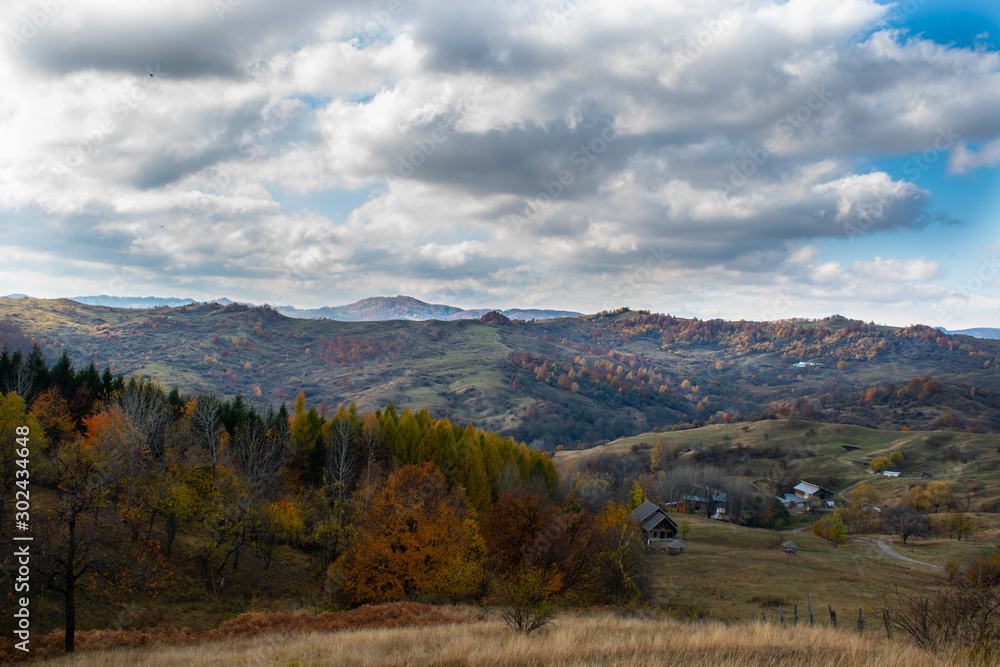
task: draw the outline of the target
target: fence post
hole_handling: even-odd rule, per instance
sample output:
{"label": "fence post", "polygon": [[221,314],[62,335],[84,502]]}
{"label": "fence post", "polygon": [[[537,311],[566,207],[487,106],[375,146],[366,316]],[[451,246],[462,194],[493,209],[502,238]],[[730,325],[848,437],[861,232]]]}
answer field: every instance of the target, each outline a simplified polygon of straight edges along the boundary
{"label": "fence post", "polygon": [[783,610],[781,606],[780,605],[778,610],[779,620],[779,625],[783,625]]}
{"label": "fence post", "polygon": [[742,623],[741,616],[739,611],[737,611],[737,623],[741,625],[742,625]]}
{"label": "fence post", "polygon": [[755,612],[756,611],[752,611],[752,623],[756,624]]}
{"label": "fence post", "polygon": [[794,617],[793,626],[797,626],[798,621],[797,602],[794,606]]}
{"label": "fence post", "polygon": [[837,619],[835,611],[832,609],[832,605],[828,603],[828,607],[831,620],[831,624],[834,629],[838,628],[837,627]]}
{"label": "fence post", "polygon": [[886,606],[883,610],[883,617],[887,638],[891,639],[892,635],[891,628],[890,612]]}
{"label": "fence post", "polygon": [[864,627],[864,620],[863,615],[862,608],[859,608],[858,611],[858,623],[857,621],[859,635],[863,635]]}
{"label": "fence post", "polygon": [[766,609],[762,609],[762,623],[766,624],[767,623],[766,614]]}
{"label": "fence post", "polygon": [[809,616],[810,626],[813,626],[815,623],[813,611],[811,603],[810,593],[807,591],[807,600]]}

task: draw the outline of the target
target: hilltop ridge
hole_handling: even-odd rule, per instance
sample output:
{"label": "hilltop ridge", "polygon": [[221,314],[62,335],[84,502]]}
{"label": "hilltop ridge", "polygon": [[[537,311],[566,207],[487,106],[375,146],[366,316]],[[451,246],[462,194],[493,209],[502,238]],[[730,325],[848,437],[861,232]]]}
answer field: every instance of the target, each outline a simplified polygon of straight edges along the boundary
{"label": "hilltop ridge", "polygon": [[[497,311],[512,319],[531,320],[578,316],[582,313],[567,310],[524,308],[473,308],[469,309],[443,304],[432,304],[403,294],[394,297],[382,296],[365,298],[350,304],[312,308],[299,308],[289,305],[273,306],[275,310],[290,318],[307,319],[323,318],[341,321],[371,321],[406,320],[410,321],[476,319],[491,311]],[[237,302],[224,297],[202,302],[191,298],[110,296],[102,294],[94,296],[76,296],[67,298],[80,304],[132,309],[145,309],[193,305],[197,303],[217,303],[221,305],[229,305]],[[0,298],[11,299],[31,299],[35,298],[24,294],[11,294]],[[263,304],[245,303],[250,306]]]}
{"label": "hilltop ridge", "polygon": [[559,445],[569,448],[649,431],[745,420],[788,417],[888,429],[945,429],[1000,433],[1000,342],[948,335],[929,327],[886,328],[841,317],[775,323],[706,321],[622,310],[579,317],[500,323],[475,320],[381,321],[357,322],[288,318],[273,308],[211,304],[140,310],[83,305],[69,300],[0,299],[0,339],[23,346],[36,341],[51,361],[66,351],[77,366],[91,363],[126,374],[142,373],[184,393],[213,392],[230,397],[240,393],[258,405],[288,403],[301,391],[312,404],[335,406],[351,402],[370,410],[388,403],[427,407],[432,414],[475,423],[549,450]]}

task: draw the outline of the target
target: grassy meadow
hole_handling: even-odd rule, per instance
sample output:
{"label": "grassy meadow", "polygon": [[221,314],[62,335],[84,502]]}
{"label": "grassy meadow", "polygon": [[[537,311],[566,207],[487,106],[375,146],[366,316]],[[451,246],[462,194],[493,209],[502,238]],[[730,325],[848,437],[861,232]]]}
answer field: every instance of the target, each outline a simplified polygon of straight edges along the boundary
{"label": "grassy meadow", "polygon": [[[811,598],[817,622],[829,623],[828,604],[837,613],[839,622],[854,628],[859,607],[873,620],[886,603],[883,594],[889,594],[896,585],[906,589],[926,589],[941,583],[942,571],[936,568],[908,563],[888,557],[870,538],[882,539],[895,548],[902,544],[887,536],[850,536],[847,543],[837,547],[809,531],[793,532],[746,528],[695,516],[673,517],[689,521],[691,527],[684,541],[686,548],[683,556],[669,556],[666,551],[655,548],[649,550],[650,578],[654,599],[660,604],[690,613],[714,613],[723,617],[760,618],[762,609],[771,618],[776,619],[779,605],[788,620],[797,604],[800,620],[807,617],[807,592]],[[797,555],[784,554],[780,544],[790,539],[800,546]],[[962,542],[963,556],[971,556],[973,543]],[[974,546],[985,547],[988,543],[984,541]]]}
{"label": "grassy meadow", "polygon": [[[951,482],[964,511],[1000,496],[1000,435],[930,431],[884,431],[852,425],[780,420],[764,420],[759,422],[709,425],[696,429],[647,433],[619,439],[604,445],[588,449],[558,452],[554,459],[562,475],[572,474],[600,455],[610,453],[635,457],[647,471],[654,446],[662,442],[665,448],[678,447],[678,463],[696,464],[698,452],[745,449],[759,452],[744,456],[742,472],[754,482],[773,487],[776,480],[800,478],[839,492],[861,481],[868,482],[884,500],[900,497],[912,485],[932,481],[920,478],[923,471],[932,472],[933,480]],[[886,455],[898,450],[905,456],[898,479],[868,473],[873,457]],[[958,448],[958,458],[949,458],[949,447]],[[968,496],[977,481],[983,488]]]}
{"label": "grassy meadow", "polygon": [[734,626],[711,622],[692,624],[659,617],[628,617],[608,612],[560,615],[551,625],[529,636],[515,634],[494,618],[463,624],[301,633],[278,633],[192,645],[136,647],[97,650],[42,662],[53,667],[104,667],[139,664],[153,667],[175,665],[226,667],[238,665],[360,665],[371,666],[404,665],[621,665],[680,664],[696,667],[707,666],[741,667],[803,664],[826,666],[914,667],[974,664],[954,655],[935,656],[874,631],[860,637],[856,632],[838,631],[823,627],[808,628],[757,624]]}

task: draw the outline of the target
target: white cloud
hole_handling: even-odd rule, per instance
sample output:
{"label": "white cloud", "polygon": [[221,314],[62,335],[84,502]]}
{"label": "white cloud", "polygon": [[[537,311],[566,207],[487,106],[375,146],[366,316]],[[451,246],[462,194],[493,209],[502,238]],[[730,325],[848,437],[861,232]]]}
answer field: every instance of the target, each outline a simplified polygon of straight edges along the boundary
{"label": "white cloud", "polygon": [[[962,142],[943,149],[956,176],[1000,164],[1000,63],[996,51],[953,48],[877,27],[889,8],[872,0],[753,2],[477,2],[458,4],[426,0],[381,13],[364,3],[246,1],[220,19],[207,2],[176,0],[149,9],[107,0],[76,0],[20,48],[0,51],[0,77],[12,95],[0,102],[0,215],[17,222],[29,217],[42,242],[14,232],[7,243],[38,254],[52,266],[68,258],[143,276],[146,292],[168,292],[182,280],[204,296],[235,288],[240,298],[273,299],[275,287],[316,303],[408,289],[429,295],[457,284],[470,299],[559,303],[585,310],[633,294],[660,308],[671,299],[721,310],[729,292],[746,304],[789,281],[823,304],[857,297],[849,286],[875,280],[904,287],[941,280],[944,268],[934,258],[822,261],[821,243],[858,234],[904,233],[925,228],[933,218],[931,186],[876,170],[859,174],[867,155],[921,155],[951,126]],[[323,200],[331,190],[373,193],[345,216],[336,216]],[[0,20],[0,35],[17,30],[34,3],[22,2]],[[700,284],[697,300],[675,284]]]}
{"label": "white cloud", "polygon": [[1000,139],[996,139],[983,145],[977,150],[971,150],[966,143],[957,144],[950,154],[949,165],[949,172],[956,174],[961,174],[985,167],[996,167],[1000,162]]}
{"label": "white cloud", "polygon": [[852,273],[858,276],[892,282],[928,282],[941,276],[942,268],[936,261],[927,261],[923,257],[910,260],[883,259],[877,256],[871,263],[860,260],[853,262],[851,266]]}

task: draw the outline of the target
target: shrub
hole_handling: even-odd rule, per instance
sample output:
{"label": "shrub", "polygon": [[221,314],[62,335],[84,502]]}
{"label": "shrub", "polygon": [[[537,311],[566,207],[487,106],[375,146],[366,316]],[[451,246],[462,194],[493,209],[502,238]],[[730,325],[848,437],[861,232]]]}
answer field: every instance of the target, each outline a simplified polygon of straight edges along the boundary
{"label": "shrub", "polygon": [[924,593],[907,593],[896,590],[895,611],[892,624],[918,646],[931,651],[938,651],[954,647],[967,651],[987,663],[994,664],[1000,650],[1000,588],[1000,548],[992,554],[979,556],[967,569],[961,571],[952,563],[948,569],[948,581],[945,588],[932,597]]}
{"label": "shrub", "polygon": [[529,634],[551,622],[558,612],[557,600],[552,595],[552,591],[558,587],[559,574],[552,572],[545,572],[527,566],[510,575],[495,579],[491,583],[490,601],[496,605],[501,620],[510,628],[518,633]]}

